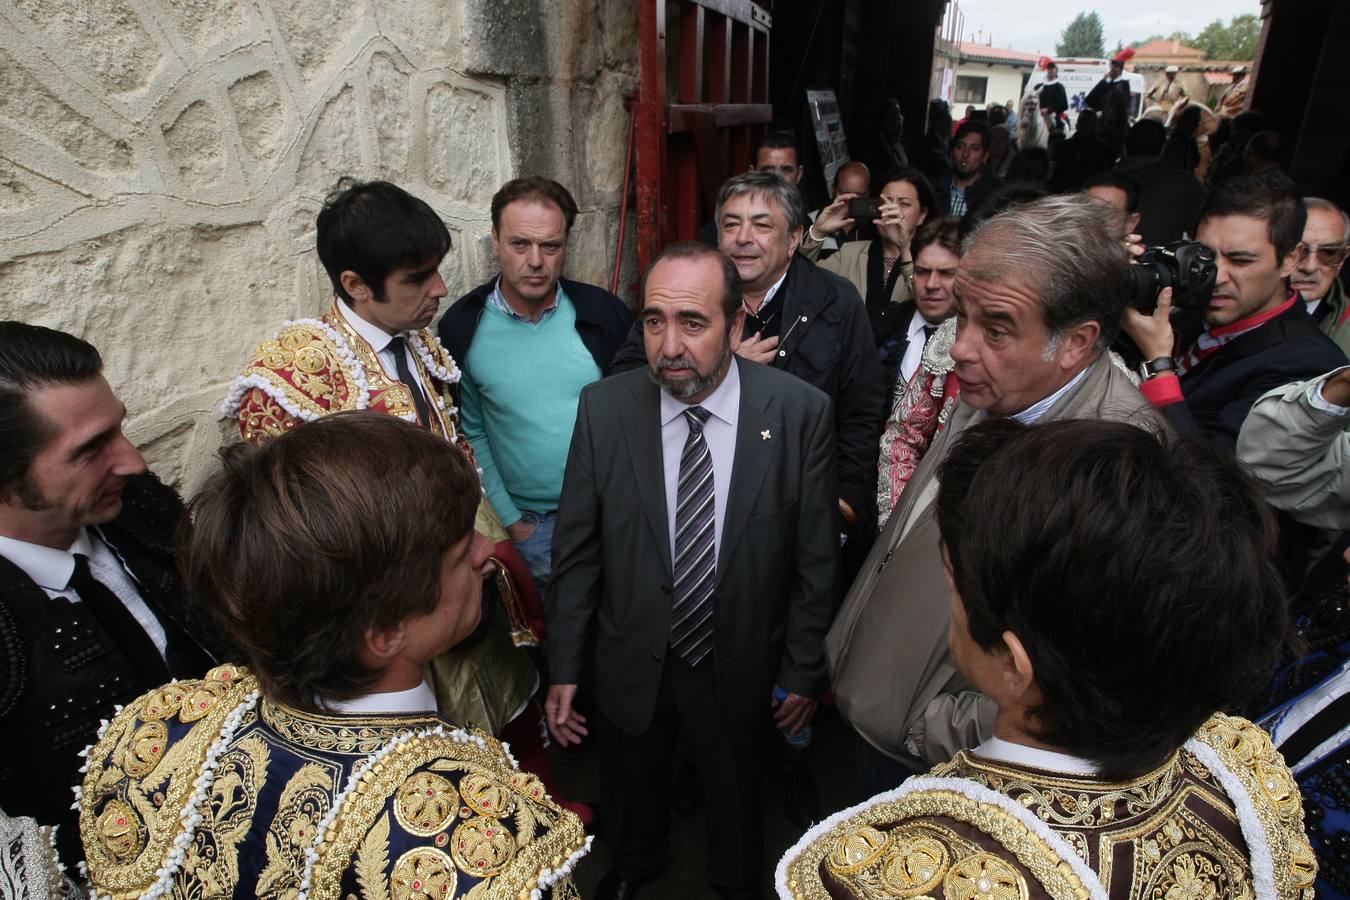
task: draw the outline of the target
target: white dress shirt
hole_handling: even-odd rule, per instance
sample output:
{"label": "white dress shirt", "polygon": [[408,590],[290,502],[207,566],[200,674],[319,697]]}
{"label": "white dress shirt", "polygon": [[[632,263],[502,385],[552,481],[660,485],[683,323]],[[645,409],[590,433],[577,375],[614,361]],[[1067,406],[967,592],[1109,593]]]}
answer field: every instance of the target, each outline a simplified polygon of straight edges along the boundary
{"label": "white dress shirt", "polygon": [[[345,301],[339,298],[336,305],[343,318],[350,327],[373,348],[387,377],[392,380],[401,382],[397,370],[397,364],[394,352],[389,346],[395,336],[388,333],[378,326],[363,319],[352,310]],[[417,372],[417,363],[413,356],[413,351],[405,336],[404,347],[405,360],[410,372]]]}
{"label": "white dress shirt", "polygon": [[150,638],[163,658],[166,654],[167,640],[164,628],[141,596],[132,578],[108,544],[85,528],[81,528],[75,541],[68,550],[62,550],[0,536],[0,554],[20,569],[53,599],[60,598],[73,602],[81,602],[78,594],[68,586],[75,569],[75,552],[88,557],[91,575],[119,599]]}
{"label": "white dress shirt", "polygon": [[437,710],[435,695],[427,683],[423,682],[408,690],[374,693],[343,701],[331,701],[327,704],[331,711],[338,714],[363,715],[394,714],[435,714]]}
{"label": "white dress shirt", "polygon": [[1076,775],[1096,776],[1100,767],[1091,761],[1062,753],[1010,742],[996,737],[991,737],[972,751],[975,755],[984,759],[1054,772]]}
{"label": "white dress shirt", "polygon": [[899,384],[907,384],[919,367],[926,343],[926,338],[921,337],[924,333],[924,328],[930,324],[916,309],[910,320],[907,336],[908,345],[899,367],[901,378]]}
{"label": "white dress shirt", "polygon": [[740,383],[737,363],[733,357],[726,377],[711,395],[698,404],[689,404],[676,399],[662,389],[660,397],[661,432],[663,455],[663,468],[671,559],[673,565],[676,551],[675,544],[678,476],[680,461],[689,432],[688,421],[682,413],[692,405],[700,406],[710,413],[703,430],[713,465],[715,526],[715,553],[720,553],[724,519],[734,457],[740,399]]}

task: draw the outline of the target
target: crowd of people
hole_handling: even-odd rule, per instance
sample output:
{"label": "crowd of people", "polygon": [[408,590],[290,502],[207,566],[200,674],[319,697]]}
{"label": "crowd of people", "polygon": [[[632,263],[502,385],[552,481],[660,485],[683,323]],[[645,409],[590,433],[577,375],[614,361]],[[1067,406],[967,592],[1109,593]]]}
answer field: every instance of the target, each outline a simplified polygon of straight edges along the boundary
{"label": "crowd of people", "polygon": [[[745,171],[724,182],[702,241],[668,245],[643,274],[636,303],[563,276],[577,205],[564,185],[537,175],[510,180],[493,196],[491,241],[500,272],[441,311],[450,231],[428,204],[390,182],[343,180],[317,214],[316,247],[334,295],[322,316],[291,322],[257,345],[222,403],[240,436],[190,503],[156,478],[121,430],[126,414],[86,339],[24,322],[0,322],[0,719],[22,737],[0,752],[4,890],[22,896],[203,897],[579,897],[573,871],[598,834],[612,861],[594,896],[633,899],[670,864],[671,809],[705,809],[708,892],[733,899],[765,895],[763,773],[774,771],[802,837],[776,867],[780,897],[1310,897],[1350,892],[1346,783],[1350,489],[1350,317],[1341,273],[1350,245],[1350,216],[1263,163],[1259,123],[1231,121],[1243,163],[1201,185],[1181,128],[1146,119],[1099,134],[1090,109],[1065,139],[1052,77],[1035,113],[1062,141],[1016,149],[1006,114],[957,124],[935,103],[923,143],[906,154],[898,108],[887,111],[878,172],[858,161],[837,169],[828,204],[808,212],[797,184],[805,173],[791,134],[770,133]],[[828,709],[852,730],[861,806],[824,805],[812,778],[811,724]],[[599,802],[564,797],[550,766],[547,743],[595,746]],[[1095,100],[1115,118],[1122,66],[1113,66]],[[1158,96],[1175,113],[1187,98],[1168,81]]]}

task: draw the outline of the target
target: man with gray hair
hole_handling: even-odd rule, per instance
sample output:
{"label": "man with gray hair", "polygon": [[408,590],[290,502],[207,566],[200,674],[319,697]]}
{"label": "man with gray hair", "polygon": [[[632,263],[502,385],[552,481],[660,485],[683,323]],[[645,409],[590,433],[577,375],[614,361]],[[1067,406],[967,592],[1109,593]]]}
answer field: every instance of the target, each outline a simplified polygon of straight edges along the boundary
{"label": "man with gray hair", "polygon": [[865,788],[873,793],[897,786],[902,780],[992,736],[994,705],[961,677],[947,648],[949,599],[932,507],[937,488],[936,471],[962,430],[984,416],[1008,416],[1025,423],[1082,418],[1121,420],[1156,429],[1163,425],[1125,373],[1105,351],[1119,330],[1129,296],[1128,259],[1104,203],[1083,195],[1049,197],[994,216],[967,238],[955,283],[957,337],[951,352],[961,392],[942,412],[946,422],[906,487],[839,611],[825,643],[833,690],[840,710],[860,736],[858,767]]}
{"label": "man with gray hair", "polygon": [[1322,198],[1306,197],[1303,201],[1307,214],[1295,269],[1291,277],[1291,287],[1298,292],[1321,331],[1332,339],[1350,356],[1350,303],[1339,277],[1350,248],[1350,217],[1335,204]]}
{"label": "man with gray hair", "polygon": [[[875,485],[880,429],[885,413],[880,364],[864,304],[851,282],[824,270],[796,252],[802,240],[805,217],[802,198],[796,187],[771,172],[748,172],[729,179],[719,191],[716,215],[720,251],[732,259],[743,282],[744,323],[738,356],[789,372],[825,392],[833,402],[839,489],[839,507],[851,544],[869,540],[875,521]],[[614,359],[613,373],[646,365],[640,320]]]}

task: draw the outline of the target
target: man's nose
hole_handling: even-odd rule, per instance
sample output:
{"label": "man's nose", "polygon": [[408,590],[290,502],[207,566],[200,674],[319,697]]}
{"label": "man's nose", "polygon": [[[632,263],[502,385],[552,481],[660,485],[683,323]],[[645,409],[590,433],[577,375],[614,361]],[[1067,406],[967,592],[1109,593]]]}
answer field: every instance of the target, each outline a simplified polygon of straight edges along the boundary
{"label": "man's nose", "polygon": [[121,476],[129,476],[141,474],[147,470],[147,466],[140,452],[124,435],[119,433],[117,438],[118,444],[116,448],[117,456],[113,469],[114,473]]}
{"label": "man's nose", "polygon": [[542,266],[543,262],[543,256],[542,249],[537,245],[531,245],[526,254],[526,262],[529,267],[534,268],[538,268]]}
{"label": "man's nose", "polygon": [[684,350],[681,336],[678,329],[674,328],[667,328],[664,333],[661,348],[661,352],[664,357],[668,359],[676,359],[683,355]]}
{"label": "man's nose", "polygon": [[430,295],[437,298],[441,298],[448,295],[448,289],[442,276],[438,270],[431,278],[430,291]]}

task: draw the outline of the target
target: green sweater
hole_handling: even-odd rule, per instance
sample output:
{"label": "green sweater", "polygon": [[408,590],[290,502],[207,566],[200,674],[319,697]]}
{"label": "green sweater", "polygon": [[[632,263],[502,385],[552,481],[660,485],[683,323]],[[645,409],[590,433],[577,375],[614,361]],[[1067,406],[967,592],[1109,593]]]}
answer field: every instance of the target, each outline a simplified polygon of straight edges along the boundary
{"label": "green sweater", "polygon": [[601,372],[575,329],[575,308],[559,287],[557,309],[537,323],[509,317],[489,300],[485,305],[463,367],[464,376],[461,382],[461,424],[481,467],[486,496],[505,526],[520,520],[522,510],[545,512],[556,510],[581,391],[588,384],[599,379]]}

